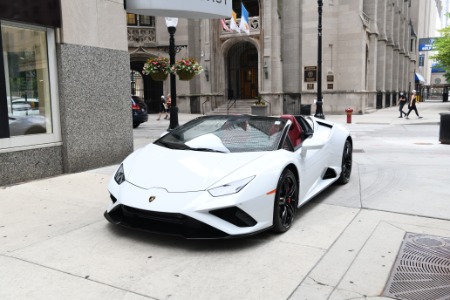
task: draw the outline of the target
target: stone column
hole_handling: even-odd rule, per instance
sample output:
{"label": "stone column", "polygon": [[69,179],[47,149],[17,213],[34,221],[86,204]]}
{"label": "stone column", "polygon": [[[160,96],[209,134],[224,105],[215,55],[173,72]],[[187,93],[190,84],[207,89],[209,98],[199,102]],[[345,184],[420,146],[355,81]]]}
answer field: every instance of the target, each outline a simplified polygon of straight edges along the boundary
{"label": "stone column", "polygon": [[377,23],[377,19],[378,1],[367,1],[367,0],[363,2],[363,11],[369,19],[369,26],[366,30],[369,38],[368,42],[367,73],[367,84],[366,88],[368,93],[366,102],[365,107],[373,107],[376,101],[377,79],[378,55],[378,39],[379,33]]}
{"label": "stone column", "polygon": [[[379,34],[377,44],[377,71],[376,88],[377,92],[382,92],[383,94],[386,89],[385,82],[386,84],[386,59],[387,45],[386,22],[386,18],[387,0],[382,0],[384,1],[380,1],[377,10],[377,22]],[[373,106],[376,107],[376,101]]]}
{"label": "stone column", "polygon": [[[386,93],[392,92],[393,88],[393,70],[394,48],[394,36],[393,32],[394,22],[394,6],[388,5],[386,8],[386,30],[387,38],[386,61],[386,74],[385,83]],[[388,4],[391,2],[389,0]]]}
{"label": "stone column", "polygon": [[[289,5],[279,1],[263,0],[260,15],[263,16],[261,28],[260,43],[261,43],[259,64],[260,66],[260,88],[263,94],[270,103],[271,114],[282,114],[283,104],[282,90],[280,90],[283,86],[283,73],[288,73],[283,68],[282,60],[285,56],[281,52],[288,47],[285,45],[285,38],[282,34],[284,21],[289,19],[289,22],[299,22],[299,14],[293,20],[285,16],[289,9],[285,10],[290,4],[295,5],[295,1],[289,1]],[[264,66],[267,66],[268,75],[266,80],[264,72]],[[290,82],[296,79],[294,74]]]}

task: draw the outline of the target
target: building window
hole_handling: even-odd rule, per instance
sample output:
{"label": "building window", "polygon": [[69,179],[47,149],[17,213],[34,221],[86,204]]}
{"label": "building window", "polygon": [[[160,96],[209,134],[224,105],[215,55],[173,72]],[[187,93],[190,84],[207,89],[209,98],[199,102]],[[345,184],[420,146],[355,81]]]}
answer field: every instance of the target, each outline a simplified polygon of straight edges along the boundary
{"label": "building window", "polygon": [[155,27],[155,18],[151,16],[149,16],[139,15],[139,25],[142,26]]}
{"label": "building window", "polygon": [[4,82],[0,83],[0,110],[4,110],[0,114],[0,118],[9,120],[0,120],[0,151],[10,148],[60,142],[60,136],[56,87],[57,78],[56,71],[56,56],[54,30],[46,28],[7,22],[0,22],[1,28],[1,42],[2,56],[1,56],[3,68],[0,72],[4,72],[0,78],[4,78]]}
{"label": "building window", "polygon": [[259,10],[259,0],[241,0],[243,1],[233,1],[232,6],[233,10],[237,15],[239,19],[242,14],[241,11],[241,2],[242,2],[249,14],[249,17],[255,17],[260,15]]}
{"label": "building window", "polygon": [[415,38],[411,38],[410,41],[410,51],[411,53],[415,53],[416,51],[416,40]]}
{"label": "building window", "polygon": [[423,67],[424,65],[425,56],[424,54],[420,54],[419,57],[419,67]]}
{"label": "building window", "polygon": [[151,16],[139,15],[128,13],[127,14],[127,25],[130,26],[136,26],[151,27],[155,27],[155,17]]}
{"label": "building window", "polygon": [[127,13],[127,25],[130,26],[136,26],[138,25],[137,20],[137,15],[129,13]]}

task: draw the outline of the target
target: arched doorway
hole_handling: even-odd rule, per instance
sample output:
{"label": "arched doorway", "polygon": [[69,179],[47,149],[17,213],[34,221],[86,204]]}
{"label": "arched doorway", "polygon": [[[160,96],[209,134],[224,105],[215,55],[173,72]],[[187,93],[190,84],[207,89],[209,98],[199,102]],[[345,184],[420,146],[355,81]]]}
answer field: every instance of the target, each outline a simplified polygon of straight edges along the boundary
{"label": "arched doorway", "polygon": [[257,97],[258,93],[258,52],[255,46],[248,42],[242,42],[231,47],[228,53],[227,63],[228,69],[228,99],[252,99]]}
{"label": "arched doorway", "polygon": [[131,93],[135,92],[144,99],[148,112],[156,113],[159,112],[159,108],[160,98],[163,93],[163,83],[159,81],[154,81],[151,76],[142,74],[142,72],[145,61],[130,61],[130,69],[136,73],[139,73],[140,76],[135,76],[134,80],[142,78],[141,84],[135,83],[134,85],[135,89],[133,91],[133,77],[131,80]]}

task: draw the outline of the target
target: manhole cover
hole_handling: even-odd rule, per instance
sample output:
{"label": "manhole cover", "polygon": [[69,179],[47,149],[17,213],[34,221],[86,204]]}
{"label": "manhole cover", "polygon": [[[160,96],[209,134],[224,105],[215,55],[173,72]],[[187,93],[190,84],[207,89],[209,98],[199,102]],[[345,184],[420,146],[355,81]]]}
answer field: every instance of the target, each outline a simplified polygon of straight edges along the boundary
{"label": "manhole cover", "polygon": [[407,233],[405,237],[388,281],[383,295],[397,299],[410,300],[450,300],[450,239],[436,236]]}

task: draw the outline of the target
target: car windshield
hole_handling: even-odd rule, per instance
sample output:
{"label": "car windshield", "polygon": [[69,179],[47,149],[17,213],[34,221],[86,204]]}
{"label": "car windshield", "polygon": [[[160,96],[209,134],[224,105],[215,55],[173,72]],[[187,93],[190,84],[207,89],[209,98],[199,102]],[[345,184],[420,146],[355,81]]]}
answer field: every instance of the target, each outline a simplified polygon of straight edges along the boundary
{"label": "car windshield", "polygon": [[155,142],[158,145],[174,149],[201,151],[221,152],[225,153],[234,152],[272,151],[278,149],[287,121],[276,117],[263,117],[243,115],[241,116],[207,116],[198,118],[187,123],[175,129]]}

